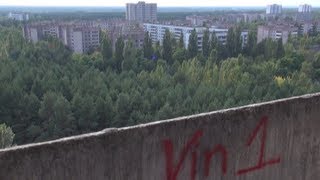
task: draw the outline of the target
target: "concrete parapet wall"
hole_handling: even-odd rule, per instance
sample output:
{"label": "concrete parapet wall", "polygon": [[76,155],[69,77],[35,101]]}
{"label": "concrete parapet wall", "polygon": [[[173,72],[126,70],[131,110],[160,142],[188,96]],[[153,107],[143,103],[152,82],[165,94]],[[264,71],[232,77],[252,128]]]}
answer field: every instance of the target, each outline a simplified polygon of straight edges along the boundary
{"label": "concrete parapet wall", "polygon": [[0,180],[59,180],[63,179],[70,180],[202,180],[306,180],[315,180],[320,179],[320,94],[309,95],[260,104],[175,119],[120,129],[107,129],[100,132],[62,139],[44,143],[27,145],[4,150],[0,150]]}

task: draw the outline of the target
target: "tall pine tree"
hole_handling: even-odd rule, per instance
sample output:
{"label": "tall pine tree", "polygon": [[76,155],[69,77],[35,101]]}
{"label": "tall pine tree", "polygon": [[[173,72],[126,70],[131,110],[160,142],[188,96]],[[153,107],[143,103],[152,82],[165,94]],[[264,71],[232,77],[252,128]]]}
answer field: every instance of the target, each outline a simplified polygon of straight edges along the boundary
{"label": "tall pine tree", "polygon": [[202,44],[202,53],[204,57],[208,57],[210,52],[209,53],[210,49],[209,35],[209,31],[207,29],[204,33]]}
{"label": "tall pine tree", "polygon": [[172,43],[172,39],[170,31],[167,29],[166,28],[165,33],[163,40],[163,48],[162,55],[163,59],[167,61],[170,64],[174,63],[172,61],[173,50]]}
{"label": "tall pine tree", "polygon": [[184,35],[182,31],[179,39],[178,46],[180,49],[184,49],[185,48],[184,39]]}
{"label": "tall pine tree", "polygon": [[117,40],[115,44],[115,66],[117,67],[115,67],[118,71],[119,73],[121,70],[121,65],[124,58],[123,56],[124,46],[124,41],[121,35]]}
{"label": "tall pine tree", "polygon": [[234,29],[233,27],[232,27],[228,29],[227,38],[226,45],[227,51],[228,53],[227,52],[228,57],[233,57],[235,54],[235,44]]}
{"label": "tall pine tree", "polygon": [[146,32],[145,34],[143,46],[144,57],[148,59],[150,59],[152,55],[153,51],[152,46],[152,41],[150,37],[149,32]]}
{"label": "tall pine tree", "polygon": [[103,58],[104,61],[110,60],[112,57],[112,45],[111,41],[106,33],[102,32],[101,33],[101,51]]}
{"label": "tall pine tree", "polygon": [[189,35],[189,39],[188,50],[189,58],[195,58],[193,57],[197,56],[198,50],[198,37],[195,29],[194,28],[191,32],[190,37]]}
{"label": "tall pine tree", "polygon": [[215,49],[217,49],[218,45],[218,39],[215,32],[213,31],[211,36],[210,45],[210,51],[209,49],[210,52]]}
{"label": "tall pine tree", "polygon": [[242,45],[241,32],[241,28],[238,26],[237,26],[234,31],[234,39],[235,51],[233,56],[238,56],[238,53],[239,55],[242,51]]}

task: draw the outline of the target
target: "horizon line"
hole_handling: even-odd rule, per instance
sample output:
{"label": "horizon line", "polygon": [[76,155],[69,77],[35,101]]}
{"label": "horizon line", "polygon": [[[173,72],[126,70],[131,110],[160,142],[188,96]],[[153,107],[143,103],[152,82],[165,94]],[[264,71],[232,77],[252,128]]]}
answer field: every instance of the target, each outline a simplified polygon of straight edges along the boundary
{"label": "horizon line", "polygon": [[[81,7],[85,8],[87,7],[106,8],[124,8],[127,6],[110,6],[92,5],[51,5],[53,6],[49,5],[1,5],[0,3],[0,7],[39,7]],[[161,8],[216,8],[214,7],[222,8],[238,8],[236,7],[243,8],[248,7],[252,8],[256,7],[257,8],[264,8],[268,5],[263,6],[259,5],[255,6],[218,6],[220,5],[214,6],[159,6],[159,5],[156,7]],[[282,7],[284,7],[295,8],[299,6],[293,5],[282,5]],[[312,6],[312,8],[320,8],[320,4],[319,6]]]}

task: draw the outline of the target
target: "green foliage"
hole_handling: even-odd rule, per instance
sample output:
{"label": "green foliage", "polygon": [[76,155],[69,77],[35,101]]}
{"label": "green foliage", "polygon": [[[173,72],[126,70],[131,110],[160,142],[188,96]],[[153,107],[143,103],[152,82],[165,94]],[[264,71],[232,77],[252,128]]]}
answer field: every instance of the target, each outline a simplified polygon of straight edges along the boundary
{"label": "green foliage", "polygon": [[242,47],[241,30],[239,26],[235,28],[232,27],[228,29],[226,45],[228,57],[235,57],[240,53],[242,52]]}
{"label": "green foliage", "polygon": [[13,142],[14,136],[15,136],[14,133],[13,133],[11,128],[6,126],[5,124],[0,124],[0,149],[5,148],[7,148],[11,146]]}
{"label": "green foliage", "polygon": [[124,59],[123,55],[124,47],[125,46],[123,38],[120,36],[117,40],[115,44],[115,67],[120,73],[121,69],[121,66],[122,62]]}
{"label": "green foliage", "polygon": [[[73,54],[54,38],[34,44],[26,42],[14,31],[0,30],[0,44],[5,44],[1,46],[0,67],[0,124],[5,124],[11,127],[14,134],[14,143],[19,144],[49,140],[67,136],[101,130],[105,128],[127,126],[159,120],[248,104],[319,91],[320,87],[320,56],[306,46],[300,50],[301,39],[293,40],[299,42],[286,45],[283,51],[279,41],[266,40],[255,46],[255,33],[250,34],[251,40],[243,56],[235,53],[232,59],[226,46],[218,42],[214,33],[211,37],[208,57],[198,52],[197,45],[186,50],[179,41],[175,48],[172,44],[174,37],[167,31],[162,47],[158,42],[153,48],[154,53],[159,59],[153,60],[145,58],[144,50],[135,49],[131,41],[124,42],[122,38],[118,39],[113,57],[103,51],[103,46],[110,50],[108,43],[102,44],[101,51],[97,51],[91,54]],[[232,45],[235,51],[240,51],[235,48],[238,41],[234,40]],[[16,46],[12,46],[12,42],[21,42]],[[194,53],[189,59],[190,51]],[[308,43],[314,42],[309,39]]]}
{"label": "green foliage", "polygon": [[185,49],[184,36],[184,35],[181,31],[181,33],[178,44],[178,48],[183,49]]}
{"label": "green foliage", "polygon": [[209,37],[210,39],[209,35],[209,31],[207,29],[204,33],[202,45],[202,53],[204,57],[208,57],[210,52],[210,46]]}
{"label": "green foliage", "polygon": [[248,33],[248,40],[247,44],[244,49],[244,54],[246,54],[248,56],[254,56],[256,55],[257,45],[256,47],[257,41],[257,35],[256,31],[252,30],[251,29]]}
{"label": "green foliage", "polygon": [[163,59],[167,61],[169,64],[173,64],[172,58],[173,52],[172,39],[170,31],[167,29],[166,28],[165,33],[163,40],[163,46],[162,55]]}
{"label": "green foliage", "polygon": [[148,59],[151,59],[151,57],[153,53],[152,45],[152,41],[150,37],[149,32],[146,32],[145,34],[143,46],[144,57]]}
{"label": "green foliage", "polygon": [[194,58],[198,53],[198,37],[195,29],[194,28],[191,32],[190,37],[189,35],[189,39],[188,50],[189,58]]}
{"label": "green foliage", "polygon": [[228,29],[227,37],[226,46],[228,53],[231,56],[229,57],[234,57],[235,55],[236,46],[235,43],[234,28],[232,28],[232,27]]}
{"label": "green foliage", "polygon": [[285,51],[283,45],[282,38],[280,38],[277,42],[276,59],[277,58],[281,58],[285,55]]}
{"label": "green foliage", "polygon": [[107,35],[107,34],[101,31],[100,33],[101,39],[101,53],[103,57],[103,59],[106,63],[106,61],[110,61],[113,55],[112,48],[112,43],[108,36]]}
{"label": "green foliage", "polygon": [[217,51],[218,46],[218,42],[219,44],[218,39],[214,31],[211,36],[210,43],[210,50],[209,48],[210,53],[213,49],[216,49]]}
{"label": "green foliage", "polygon": [[130,39],[128,42],[127,40],[124,50],[124,55],[123,53],[124,59],[124,61],[122,63],[122,70],[126,70],[128,71],[134,68],[134,64],[137,62],[135,62],[137,53],[132,41]]}

